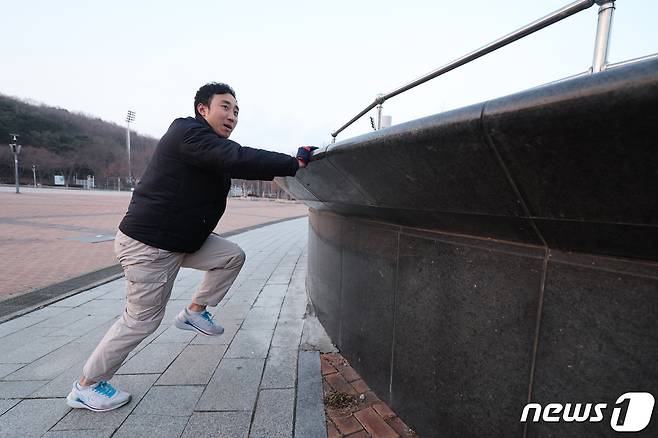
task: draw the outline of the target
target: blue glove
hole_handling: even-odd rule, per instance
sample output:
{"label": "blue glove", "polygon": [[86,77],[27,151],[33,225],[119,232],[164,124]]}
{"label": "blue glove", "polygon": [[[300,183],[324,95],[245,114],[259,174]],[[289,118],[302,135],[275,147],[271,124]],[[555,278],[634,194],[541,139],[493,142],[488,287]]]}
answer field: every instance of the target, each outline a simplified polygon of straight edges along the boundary
{"label": "blue glove", "polygon": [[305,165],[309,162],[311,157],[314,150],[318,149],[318,147],[310,146],[301,146],[303,147],[299,147],[297,153],[296,158],[304,163]]}

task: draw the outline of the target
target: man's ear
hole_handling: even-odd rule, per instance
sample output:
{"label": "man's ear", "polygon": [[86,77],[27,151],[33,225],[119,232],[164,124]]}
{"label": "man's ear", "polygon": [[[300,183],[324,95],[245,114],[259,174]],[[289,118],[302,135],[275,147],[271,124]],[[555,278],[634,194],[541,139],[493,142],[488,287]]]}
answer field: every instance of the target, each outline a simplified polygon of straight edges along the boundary
{"label": "man's ear", "polygon": [[197,104],[197,112],[201,115],[205,117],[206,116],[208,112],[208,108],[205,104],[201,103]]}

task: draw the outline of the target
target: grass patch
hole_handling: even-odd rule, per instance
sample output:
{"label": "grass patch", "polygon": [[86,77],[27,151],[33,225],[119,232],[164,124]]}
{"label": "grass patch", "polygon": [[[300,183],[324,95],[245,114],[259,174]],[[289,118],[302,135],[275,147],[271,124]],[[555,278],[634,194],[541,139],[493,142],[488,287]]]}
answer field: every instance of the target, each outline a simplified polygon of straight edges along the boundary
{"label": "grass patch", "polygon": [[341,392],[336,391],[332,391],[324,397],[324,401],[325,405],[332,408],[337,409],[342,409],[350,407],[356,405],[356,398],[349,394]]}

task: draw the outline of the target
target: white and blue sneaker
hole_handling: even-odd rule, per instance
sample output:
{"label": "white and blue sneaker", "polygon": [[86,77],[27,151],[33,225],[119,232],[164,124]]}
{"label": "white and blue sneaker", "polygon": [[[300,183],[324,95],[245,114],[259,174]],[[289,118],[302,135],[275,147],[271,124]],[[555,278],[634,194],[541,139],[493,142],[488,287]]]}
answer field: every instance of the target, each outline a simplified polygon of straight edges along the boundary
{"label": "white and blue sneaker", "polygon": [[82,387],[75,380],[71,391],[67,397],[67,405],[73,408],[82,408],[97,412],[103,412],[112,410],[120,407],[131,401],[131,394],[118,390],[108,383],[104,381],[102,381],[90,386]]}
{"label": "white and blue sneaker", "polygon": [[180,329],[185,330],[190,330],[208,336],[216,336],[220,335],[224,332],[224,328],[214,322],[212,315],[208,311],[198,312],[188,311],[187,305],[175,318],[175,326]]}

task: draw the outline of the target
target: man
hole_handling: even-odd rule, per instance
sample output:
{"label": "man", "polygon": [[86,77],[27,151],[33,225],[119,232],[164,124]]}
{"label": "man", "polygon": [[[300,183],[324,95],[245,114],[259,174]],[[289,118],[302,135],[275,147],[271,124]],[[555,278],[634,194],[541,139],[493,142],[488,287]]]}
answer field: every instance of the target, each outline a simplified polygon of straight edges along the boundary
{"label": "man", "polygon": [[231,178],[269,180],[276,176],[293,176],[300,167],[306,167],[313,147],[301,147],[296,158],[284,154],[244,147],[228,139],[237,124],[239,110],[233,88],[221,83],[209,83],[200,88],[195,97],[195,117],[175,119],[158,144],[148,166],[134,192],[127,212],[120,224],[115,241],[115,251],[124,271],[127,284],[126,307],[121,317],[108,331],[86,363],[79,381],[75,381],[67,400],[68,406],[99,411],[115,409],[129,402],[130,394],[116,389],[108,383],[131,351],[161,324],[174,281],[181,266],[207,271],[190,303],[175,318],[175,327],[208,336],[223,334],[223,329],[205,308],[216,306],[225,295],[237,276],[245,260],[244,252],[235,244],[212,233],[226,207],[226,200],[231,184]]}

